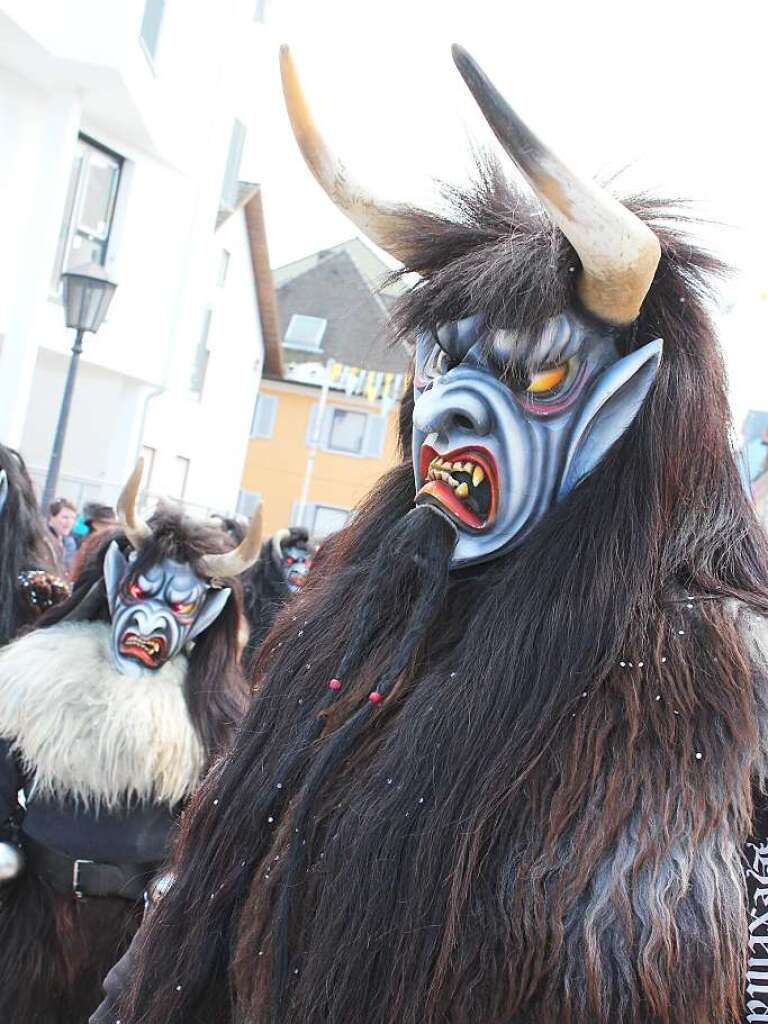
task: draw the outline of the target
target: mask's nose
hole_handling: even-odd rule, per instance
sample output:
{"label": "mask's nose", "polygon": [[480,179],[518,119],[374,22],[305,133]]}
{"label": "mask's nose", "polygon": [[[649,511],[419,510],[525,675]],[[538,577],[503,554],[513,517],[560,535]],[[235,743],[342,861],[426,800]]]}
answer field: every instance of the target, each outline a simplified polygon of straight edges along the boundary
{"label": "mask's nose", "polygon": [[135,608],[134,613],[134,622],[140,635],[147,636],[151,635],[155,631],[162,630],[165,624],[166,616],[159,610],[148,603],[142,603]]}
{"label": "mask's nose", "polygon": [[458,382],[453,384],[438,381],[418,398],[414,407],[414,427],[425,434],[434,433],[455,434],[461,432],[482,436],[489,435],[492,427],[492,413],[487,403],[474,389]]}

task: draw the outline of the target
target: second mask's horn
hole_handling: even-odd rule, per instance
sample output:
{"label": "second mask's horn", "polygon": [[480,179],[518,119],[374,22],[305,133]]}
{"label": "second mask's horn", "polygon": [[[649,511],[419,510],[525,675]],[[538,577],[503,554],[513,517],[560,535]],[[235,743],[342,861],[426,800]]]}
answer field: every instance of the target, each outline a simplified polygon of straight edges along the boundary
{"label": "second mask's horn", "polygon": [[202,571],[208,578],[233,578],[239,576],[254,564],[258,558],[260,551],[262,528],[262,507],[259,505],[251,520],[246,535],[238,546],[233,550],[219,554],[211,554],[203,557],[201,564]]}
{"label": "second mask's horn", "polygon": [[151,529],[137,511],[138,496],[142,479],[144,462],[140,457],[133,472],[126,483],[118,499],[116,509],[126,535],[132,546],[136,549],[151,535]]}

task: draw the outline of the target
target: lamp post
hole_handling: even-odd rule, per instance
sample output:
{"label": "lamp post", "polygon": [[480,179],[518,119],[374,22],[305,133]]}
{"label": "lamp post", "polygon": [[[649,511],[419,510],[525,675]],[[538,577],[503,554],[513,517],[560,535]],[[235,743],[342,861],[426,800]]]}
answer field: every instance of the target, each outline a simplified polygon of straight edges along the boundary
{"label": "lamp post", "polygon": [[84,333],[97,331],[104,320],[117,284],[110,279],[101,265],[87,264],[61,274],[67,326],[76,330],[75,340],[71,350],[71,356],[42,499],[43,511],[45,515],[52,500],[57,484],[67,425]]}

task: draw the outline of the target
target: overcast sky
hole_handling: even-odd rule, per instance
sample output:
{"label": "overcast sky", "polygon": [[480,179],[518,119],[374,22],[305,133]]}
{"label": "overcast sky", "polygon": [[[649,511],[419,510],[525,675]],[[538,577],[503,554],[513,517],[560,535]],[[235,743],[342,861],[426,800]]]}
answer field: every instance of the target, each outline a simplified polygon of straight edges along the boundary
{"label": "overcast sky", "polygon": [[762,379],[768,379],[767,319],[758,296],[768,290],[768,210],[765,197],[768,180],[768,6],[761,0],[709,4],[678,0],[547,2],[527,0],[272,0],[255,74],[258,82],[243,173],[263,182],[272,264],[277,266],[352,236],[354,229],[332,206],[311,178],[296,148],[282,106],[276,57],[279,42],[290,42],[318,121],[331,144],[374,190],[391,198],[429,203],[436,179],[464,180],[471,166],[470,141],[493,146],[492,136],[451,62],[450,44],[456,40],[467,47],[522,117],[567,162],[582,174],[610,174],[625,168],[626,185],[694,199],[703,214],[729,226],[706,234],[707,241],[743,270],[734,292],[742,307],[758,304],[746,330],[763,336],[732,356],[733,375],[759,361]]}

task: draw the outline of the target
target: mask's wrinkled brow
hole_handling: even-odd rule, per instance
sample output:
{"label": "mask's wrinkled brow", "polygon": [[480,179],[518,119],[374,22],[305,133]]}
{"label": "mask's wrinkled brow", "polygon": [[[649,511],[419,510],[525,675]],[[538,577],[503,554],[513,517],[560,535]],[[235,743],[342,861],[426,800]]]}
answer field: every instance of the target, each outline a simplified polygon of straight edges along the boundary
{"label": "mask's wrinkled brow", "polygon": [[482,336],[485,330],[484,319],[482,315],[476,315],[456,321],[447,323],[440,326],[436,333],[437,340],[440,346],[448,355],[457,360],[463,359],[472,347]]}
{"label": "mask's wrinkled brow", "polygon": [[521,332],[514,329],[488,329],[482,315],[477,315],[441,325],[436,332],[436,338],[441,348],[454,360],[461,361],[473,346],[479,343],[484,357],[497,372],[518,371],[532,373],[547,365],[565,362],[577,353],[584,339],[584,328],[563,314],[559,314],[546,323],[542,329],[534,333],[530,331]]}
{"label": "mask's wrinkled brow", "polygon": [[508,369],[520,369],[532,374],[545,366],[564,362],[576,355],[584,339],[584,332],[581,326],[562,314],[549,320],[540,331],[535,333],[512,330],[495,330],[488,332],[482,343],[484,354],[491,366],[501,371]]}

